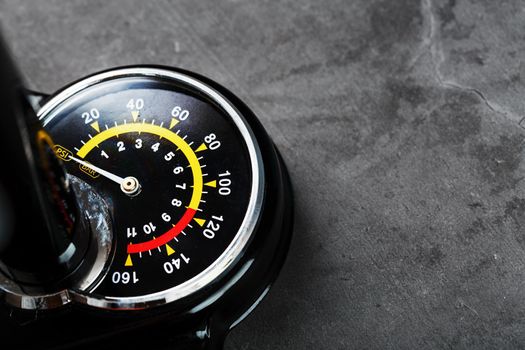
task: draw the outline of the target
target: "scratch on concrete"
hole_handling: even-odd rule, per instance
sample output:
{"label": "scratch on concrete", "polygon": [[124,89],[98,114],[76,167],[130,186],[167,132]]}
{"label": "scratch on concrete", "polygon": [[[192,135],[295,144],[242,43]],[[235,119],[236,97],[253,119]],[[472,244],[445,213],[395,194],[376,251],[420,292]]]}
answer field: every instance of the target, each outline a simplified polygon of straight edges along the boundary
{"label": "scratch on concrete", "polygon": [[525,118],[492,101],[481,91],[473,87],[464,85],[445,76],[442,72],[442,66],[446,60],[444,51],[442,47],[440,28],[440,23],[437,19],[433,8],[433,4],[432,0],[422,0],[422,12],[428,27],[425,37],[423,39],[423,45],[430,51],[431,59],[433,66],[434,77],[441,86],[451,89],[455,89],[472,93],[482,100],[489,109],[494,112],[501,115],[506,118],[510,118],[519,124]]}
{"label": "scratch on concrete", "polygon": [[456,308],[465,308],[472,312],[473,313],[479,318],[480,318],[480,316],[478,312],[473,308],[467,304],[460,298],[458,298],[456,302]]}

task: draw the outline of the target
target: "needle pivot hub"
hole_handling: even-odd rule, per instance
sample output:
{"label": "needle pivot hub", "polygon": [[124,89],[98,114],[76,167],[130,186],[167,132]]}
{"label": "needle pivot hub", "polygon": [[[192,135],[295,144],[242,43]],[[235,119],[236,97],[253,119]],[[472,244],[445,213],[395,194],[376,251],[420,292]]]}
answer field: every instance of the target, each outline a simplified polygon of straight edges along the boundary
{"label": "needle pivot hub", "polygon": [[139,182],[136,178],[132,176],[127,176],[129,177],[124,178],[120,186],[121,189],[126,195],[131,196],[135,196],[139,194],[141,187]]}

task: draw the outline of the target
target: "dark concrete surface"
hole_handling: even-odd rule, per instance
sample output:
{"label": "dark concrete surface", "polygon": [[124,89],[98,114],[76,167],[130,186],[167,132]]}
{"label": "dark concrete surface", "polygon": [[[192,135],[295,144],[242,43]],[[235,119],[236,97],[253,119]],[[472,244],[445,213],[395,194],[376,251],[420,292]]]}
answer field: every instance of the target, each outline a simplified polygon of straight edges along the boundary
{"label": "dark concrete surface", "polygon": [[277,144],[289,166],[295,184],[297,212],[295,235],[287,263],[273,290],[256,311],[230,335],[226,349],[334,349],[525,348],[525,246],[524,129],[519,125],[524,112],[525,2],[484,0],[226,1],[0,1],[0,23],[33,89],[50,92],[75,79],[107,67],[136,63],[155,63],[179,66],[211,77],[237,93],[258,115]]}

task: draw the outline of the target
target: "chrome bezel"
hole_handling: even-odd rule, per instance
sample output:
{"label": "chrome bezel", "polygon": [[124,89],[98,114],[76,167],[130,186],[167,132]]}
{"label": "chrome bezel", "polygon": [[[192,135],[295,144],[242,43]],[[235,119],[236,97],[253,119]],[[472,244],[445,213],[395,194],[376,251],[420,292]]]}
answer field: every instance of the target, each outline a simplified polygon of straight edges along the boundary
{"label": "chrome bezel", "polygon": [[[252,173],[252,183],[250,199],[246,213],[239,230],[230,244],[222,254],[207,268],[196,276],[181,284],[160,292],[134,297],[123,297],[99,296],[89,293],[90,288],[64,291],[61,298],[53,297],[53,303],[38,302],[29,304],[44,306],[49,305],[58,306],[57,299],[62,301],[62,305],[72,301],[100,308],[116,310],[141,309],[153,307],[176,301],[195,293],[218,279],[227,272],[244,252],[253,235],[261,213],[264,193],[264,171],[262,158],[258,144],[253,132],[247,122],[233,104],[226,99],[221,93],[207,84],[187,74],[167,69],[148,67],[126,67],[100,73],[77,82],[58,93],[42,106],[37,115],[45,126],[60,113],[66,101],[81,92],[98,84],[117,79],[132,77],[142,77],[159,78],[173,81],[184,86],[189,87],[210,99],[230,117],[239,130],[246,144],[250,158]],[[39,300],[46,296],[36,296]]]}

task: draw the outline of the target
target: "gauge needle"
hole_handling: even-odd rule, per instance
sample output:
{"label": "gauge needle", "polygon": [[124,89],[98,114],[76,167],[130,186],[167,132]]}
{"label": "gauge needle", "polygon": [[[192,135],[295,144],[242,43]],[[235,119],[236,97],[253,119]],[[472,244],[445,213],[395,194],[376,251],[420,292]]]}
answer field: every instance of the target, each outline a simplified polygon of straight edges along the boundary
{"label": "gauge needle", "polygon": [[80,164],[85,166],[97,172],[103,176],[115,182],[120,185],[124,182],[124,178],[118,176],[114,174],[100,168],[92,164],[79,159],[72,156],[69,156],[69,158]]}
{"label": "gauge needle", "polygon": [[127,195],[132,197],[138,195],[141,189],[141,186],[139,182],[136,178],[132,176],[128,176],[125,178],[120,177],[114,174],[100,168],[92,164],[79,159],[74,157],[70,155],[69,158],[76,162],[93,170],[105,177],[111,180],[120,185],[120,189]]}

